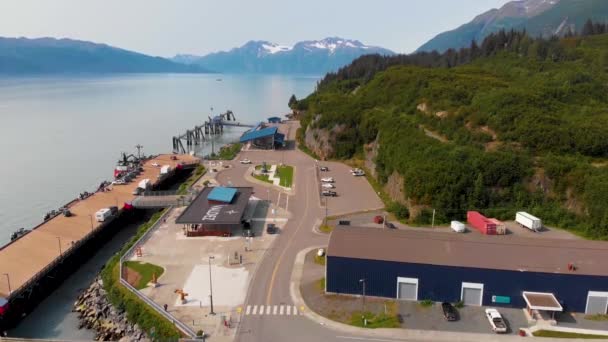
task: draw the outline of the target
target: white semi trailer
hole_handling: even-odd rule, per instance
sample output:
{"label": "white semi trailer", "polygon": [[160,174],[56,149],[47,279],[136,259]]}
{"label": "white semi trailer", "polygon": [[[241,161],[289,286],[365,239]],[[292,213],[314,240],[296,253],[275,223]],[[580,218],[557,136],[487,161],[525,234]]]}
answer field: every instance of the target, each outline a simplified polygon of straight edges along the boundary
{"label": "white semi trailer", "polygon": [[522,226],[536,232],[542,229],[542,220],[532,215],[525,212],[517,212],[516,215],[515,221]]}

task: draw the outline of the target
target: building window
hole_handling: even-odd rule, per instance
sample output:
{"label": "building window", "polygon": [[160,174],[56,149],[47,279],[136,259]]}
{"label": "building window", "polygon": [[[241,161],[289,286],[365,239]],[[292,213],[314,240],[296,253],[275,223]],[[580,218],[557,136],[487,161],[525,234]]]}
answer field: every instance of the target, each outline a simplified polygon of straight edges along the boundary
{"label": "building window", "polygon": [[483,292],[484,284],[478,283],[471,283],[463,282],[461,290],[461,301],[466,305],[482,306],[483,296]]}
{"label": "building window", "polygon": [[589,291],[588,294],[585,312],[587,314],[608,314],[608,292]]}
{"label": "building window", "polygon": [[414,301],[418,300],[418,278],[411,278],[397,277],[397,299],[404,300],[409,300]]}

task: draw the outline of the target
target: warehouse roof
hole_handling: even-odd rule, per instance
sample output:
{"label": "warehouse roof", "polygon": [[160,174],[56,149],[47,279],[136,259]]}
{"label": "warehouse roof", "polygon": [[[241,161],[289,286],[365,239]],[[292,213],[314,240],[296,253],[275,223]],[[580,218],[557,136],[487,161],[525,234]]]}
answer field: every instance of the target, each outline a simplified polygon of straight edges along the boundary
{"label": "warehouse roof", "polygon": [[253,140],[266,137],[273,136],[277,133],[278,128],[276,127],[266,127],[268,128],[264,128],[257,130],[251,130],[246,132],[241,136],[240,141],[242,143]]}
{"label": "warehouse roof", "polygon": [[209,194],[216,188],[212,187],[206,187],[201,192],[176,220],[176,223],[183,224],[240,224],[253,190],[251,187],[241,187],[231,188],[236,190],[233,200],[229,203],[225,203],[210,202]]}
{"label": "warehouse roof", "polygon": [[228,203],[232,202],[233,199],[237,192],[237,189],[233,188],[221,187],[214,187],[209,193],[207,197],[209,201],[215,201],[219,202]]}
{"label": "warehouse roof", "polygon": [[[440,233],[424,231],[402,230],[386,230],[375,228],[364,228],[354,227],[344,228],[338,227],[332,232],[327,252],[328,256],[401,262],[492,269],[554,273],[596,275],[608,276],[608,265],[605,261],[605,257],[608,253],[608,243],[598,241],[533,238],[527,238],[512,236],[489,236],[473,234]],[[575,267],[574,272],[568,269],[569,263]]]}

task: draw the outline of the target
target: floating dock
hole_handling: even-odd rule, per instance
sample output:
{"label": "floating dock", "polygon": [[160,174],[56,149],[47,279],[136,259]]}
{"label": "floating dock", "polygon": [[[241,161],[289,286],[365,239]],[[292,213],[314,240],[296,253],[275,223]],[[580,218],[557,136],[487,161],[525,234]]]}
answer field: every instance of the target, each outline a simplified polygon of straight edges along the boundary
{"label": "floating dock", "polygon": [[[132,182],[122,185],[113,185],[109,191],[99,191],[84,199],[72,201],[68,207],[73,216],[69,217],[58,215],[40,224],[28,233],[0,248],[0,328],[14,322],[16,315],[21,316],[37,304],[31,302],[39,300],[55,288],[43,288],[47,283],[58,284],[81,262],[78,253],[92,253],[96,250],[91,242],[108,233],[106,228],[122,215],[117,215],[104,222],[97,222],[94,215],[99,209],[117,206],[123,213],[124,203],[130,203],[136,197],[133,192],[141,180],[148,178],[155,187],[174,175],[161,175],[159,165],[170,165],[172,170],[194,168],[199,162],[198,158],[188,155],[160,155],[144,161],[143,170]],[[72,267],[60,267],[65,263],[70,263]]]}

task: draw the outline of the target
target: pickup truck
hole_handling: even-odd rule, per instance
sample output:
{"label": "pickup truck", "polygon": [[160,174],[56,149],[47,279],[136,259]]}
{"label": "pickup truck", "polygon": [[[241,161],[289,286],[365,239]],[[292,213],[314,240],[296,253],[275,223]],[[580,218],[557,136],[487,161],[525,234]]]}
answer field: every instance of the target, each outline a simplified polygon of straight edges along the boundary
{"label": "pickup truck", "polygon": [[507,331],[507,327],[505,322],[498,310],[491,308],[489,308],[485,310],[486,316],[491,326],[493,331],[496,333],[506,333]]}

